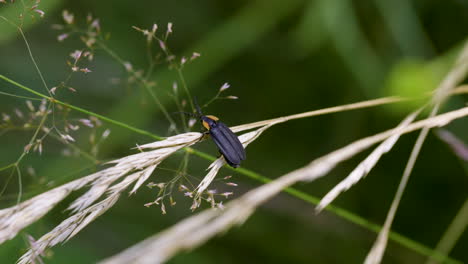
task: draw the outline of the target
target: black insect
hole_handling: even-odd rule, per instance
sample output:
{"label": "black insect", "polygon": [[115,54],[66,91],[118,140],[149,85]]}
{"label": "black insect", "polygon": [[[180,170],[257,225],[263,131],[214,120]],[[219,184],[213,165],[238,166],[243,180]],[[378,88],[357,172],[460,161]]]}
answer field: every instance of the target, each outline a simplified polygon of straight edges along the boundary
{"label": "black insect", "polygon": [[216,117],[212,115],[203,115],[203,114],[195,98],[194,102],[198,113],[197,117],[201,120],[202,125],[207,129],[207,132],[211,137],[217,146],[220,152],[223,156],[228,164],[234,168],[239,167],[241,162],[246,159],[246,153],[244,148],[238,137],[234,134],[230,128],[223,123]]}

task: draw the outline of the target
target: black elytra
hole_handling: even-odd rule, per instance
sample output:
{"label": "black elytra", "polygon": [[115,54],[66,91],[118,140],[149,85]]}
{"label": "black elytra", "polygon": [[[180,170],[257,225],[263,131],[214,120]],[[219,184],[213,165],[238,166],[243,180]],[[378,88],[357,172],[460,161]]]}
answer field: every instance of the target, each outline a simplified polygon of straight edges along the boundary
{"label": "black elytra", "polygon": [[194,98],[194,102],[197,110],[197,114],[190,113],[186,112],[176,112],[185,114],[199,118],[203,126],[207,129],[206,133],[210,135],[213,140],[218,148],[219,151],[226,161],[231,167],[235,168],[239,167],[241,162],[246,159],[246,154],[245,149],[239,139],[229,127],[223,123],[219,121],[217,117],[210,115],[203,115],[202,111],[197,102],[196,98]]}
{"label": "black elytra", "polygon": [[229,127],[223,123],[219,121],[217,117],[210,115],[203,115],[202,111],[197,102],[195,97],[194,100],[199,119],[217,146],[219,151],[226,161],[231,167],[236,168],[240,166],[241,161],[246,160],[246,154],[245,149],[239,139]]}
{"label": "black elytra", "polygon": [[198,106],[197,106],[202,124],[208,131],[208,132],[215,143],[228,164],[234,168],[239,167],[241,162],[246,159],[246,154],[245,149],[239,139],[228,126],[221,122],[219,120],[217,117],[209,115],[202,115],[202,114]]}

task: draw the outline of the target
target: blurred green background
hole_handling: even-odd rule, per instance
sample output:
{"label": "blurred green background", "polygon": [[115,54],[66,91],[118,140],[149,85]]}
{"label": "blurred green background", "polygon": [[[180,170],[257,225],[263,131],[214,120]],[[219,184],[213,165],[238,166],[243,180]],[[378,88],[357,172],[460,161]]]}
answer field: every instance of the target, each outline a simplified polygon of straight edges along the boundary
{"label": "blurred green background", "polygon": [[[108,46],[137,69],[147,69],[144,37],[131,27],[150,28],[155,22],[164,33],[168,21],[174,23],[174,33],[169,37],[168,45],[175,54],[189,56],[194,52],[201,52],[201,57],[183,69],[190,91],[202,102],[209,100],[226,81],[232,86],[225,94],[239,96],[238,100],[215,101],[203,112],[216,115],[230,126],[391,95],[416,95],[434,88],[452,64],[454,57],[468,35],[468,0],[428,1],[268,0],[246,1],[75,1],[43,0],[40,5],[46,16],[26,24],[24,30],[38,64],[48,84],[54,86],[65,79],[68,73],[66,62],[70,53],[84,46],[76,39],[68,39],[61,43],[57,41],[58,32],[51,29],[52,24],[62,23],[61,12],[66,9],[75,14],[75,19],[83,21],[89,12],[99,19],[103,32],[109,33]],[[316,216],[312,205],[286,194],[281,194],[258,210],[242,227],[236,228],[193,251],[176,256],[170,263],[362,263],[377,234],[328,212]],[[271,128],[247,148],[248,158],[242,166],[273,179],[306,164],[310,161],[358,139],[394,127],[414,105],[396,104],[292,121]],[[394,230],[433,249],[467,197],[468,181],[468,164],[457,157],[443,141],[431,133],[424,145],[393,225]],[[133,197],[122,197],[115,206],[70,241],[49,251],[45,263],[92,263],[118,252],[190,215],[190,200],[178,194],[176,206],[169,208],[166,216],[156,207],[146,208],[142,205],[155,199],[157,190],[144,187]],[[115,78],[126,79],[125,70],[101,49],[90,64],[91,74],[75,74],[69,83],[77,93],[64,92],[57,98],[162,136],[167,136],[169,124],[143,88],[124,82],[116,83]],[[379,224],[383,223],[417,134],[413,133],[401,138],[393,150],[383,158],[366,179],[338,198],[334,204]],[[23,174],[24,199],[98,169],[87,158],[62,156],[63,145],[52,139],[46,139],[43,155],[32,153],[22,162],[22,168],[33,167],[36,175]],[[0,19],[0,73],[35,90],[44,91],[22,39],[12,26]],[[111,136],[100,145],[98,159],[107,160],[134,153],[130,148],[153,139],[105,123],[101,129],[111,128]],[[302,183],[294,187],[320,198],[350,172],[365,156],[366,152],[339,166],[324,178],[310,184]],[[32,131],[11,131],[0,134],[0,167],[16,160],[32,135]],[[153,90],[170,112],[178,111],[169,95],[178,75],[165,64],[157,65],[152,79],[158,84]],[[62,210],[82,192],[73,194],[44,218],[25,230],[37,239],[69,215]],[[389,243],[383,263],[425,263],[425,257],[394,242]],[[24,233],[0,246],[0,263],[13,263],[27,248]],[[0,182],[7,188],[0,198],[1,208],[14,205],[18,191],[17,176],[7,183],[10,171],[1,171]],[[231,174],[238,187],[227,189],[239,195],[262,184],[224,168],[218,178]],[[12,114],[15,108],[26,109],[24,100],[0,95],[0,112]],[[449,256],[468,263],[468,236],[464,233]],[[464,119],[452,123],[446,128],[468,143],[468,122]],[[190,159],[190,174],[201,178],[209,162],[195,156]],[[0,4],[0,15],[14,19],[21,11],[17,4]],[[456,109],[466,104],[466,94],[448,100],[443,110]],[[88,152],[90,148],[86,131],[75,134],[79,146]],[[195,147],[216,156],[214,144],[208,141]],[[150,180],[157,182],[172,176],[167,171],[157,170]],[[10,84],[0,82],[0,90],[26,95]],[[161,164],[163,168],[176,169],[180,156]],[[86,118],[83,114],[72,112],[72,118]],[[226,188],[221,182],[213,187]]]}

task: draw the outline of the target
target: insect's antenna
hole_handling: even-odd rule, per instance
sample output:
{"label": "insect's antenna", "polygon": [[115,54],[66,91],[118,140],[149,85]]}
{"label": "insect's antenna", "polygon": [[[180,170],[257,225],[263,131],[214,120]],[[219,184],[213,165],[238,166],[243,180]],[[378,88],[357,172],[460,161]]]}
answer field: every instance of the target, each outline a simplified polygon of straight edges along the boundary
{"label": "insect's antenna", "polygon": [[184,114],[189,115],[189,116],[198,118],[198,115],[197,114],[186,112],[181,111],[177,112],[173,112],[172,114]]}
{"label": "insect's antenna", "polygon": [[192,98],[194,99],[194,103],[197,111],[200,116],[203,116],[201,109],[197,101],[197,98],[196,97]]}

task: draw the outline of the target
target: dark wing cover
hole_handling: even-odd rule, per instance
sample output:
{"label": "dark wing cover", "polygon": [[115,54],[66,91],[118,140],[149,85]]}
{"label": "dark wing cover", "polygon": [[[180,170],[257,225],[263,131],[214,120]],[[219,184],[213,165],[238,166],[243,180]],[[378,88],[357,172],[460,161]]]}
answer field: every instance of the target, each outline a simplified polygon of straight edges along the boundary
{"label": "dark wing cover", "polygon": [[246,155],[245,150],[243,146],[236,135],[223,123],[217,122],[216,126],[211,128],[210,133],[214,141],[222,155],[224,156],[228,164],[234,167],[237,167],[241,161],[246,159]]}

